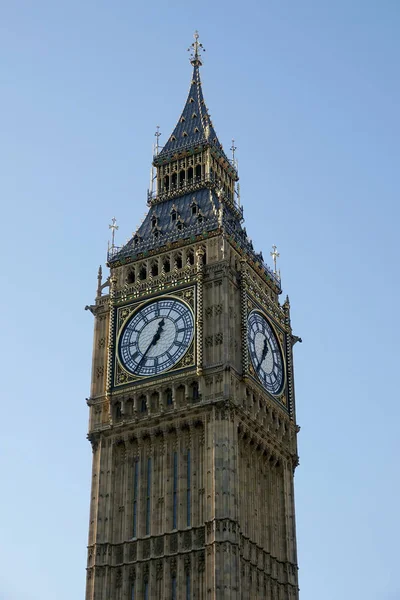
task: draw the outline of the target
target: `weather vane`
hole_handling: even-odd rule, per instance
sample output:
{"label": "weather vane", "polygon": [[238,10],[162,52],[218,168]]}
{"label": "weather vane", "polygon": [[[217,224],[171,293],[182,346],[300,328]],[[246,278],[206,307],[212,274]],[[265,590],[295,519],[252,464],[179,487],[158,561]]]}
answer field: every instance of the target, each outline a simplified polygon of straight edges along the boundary
{"label": "weather vane", "polygon": [[112,241],[111,248],[114,248],[115,246],[115,231],[119,229],[119,226],[116,225],[116,221],[117,222],[115,217],[112,218],[112,222],[109,226],[109,230],[110,228],[112,231]]}
{"label": "weather vane", "polygon": [[277,258],[281,257],[280,256],[280,255],[277,251],[277,247],[278,246],[274,245],[272,247],[273,250],[270,254],[273,260],[274,264],[274,274],[277,274],[277,267],[276,269],[277,263]]}
{"label": "weather vane", "polygon": [[202,62],[200,58],[200,52],[205,52],[205,50],[202,44],[198,42],[199,36],[197,29],[194,34],[194,38],[195,40],[188,49],[189,52],[191,52],[190,59],[191,64],[194,66],[201,66]]}

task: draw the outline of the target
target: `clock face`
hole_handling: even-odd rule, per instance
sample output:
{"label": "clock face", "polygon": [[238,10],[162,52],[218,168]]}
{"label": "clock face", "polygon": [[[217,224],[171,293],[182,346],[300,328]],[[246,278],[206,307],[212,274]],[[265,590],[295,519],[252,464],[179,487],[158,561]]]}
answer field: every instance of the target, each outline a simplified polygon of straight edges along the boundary
{"label": "clock face", "polygon": [[279,394],[283,386],[283,362],[280,347],[277,339],[268,321],[260,312],[253,310],[248,317],[248,342],[251,359],[257,375],[266,390],[272,394]]}
{"label": "clock face", "polygon": [[192,312],[186,304],[173,298],[164,298],[152,302],[135,312],[125,325],[119,339],[118,350],[120,360],[126,370],[137,376],[153,376],[168,370],[179,361],[188,349],[194,334],[194,321]]}

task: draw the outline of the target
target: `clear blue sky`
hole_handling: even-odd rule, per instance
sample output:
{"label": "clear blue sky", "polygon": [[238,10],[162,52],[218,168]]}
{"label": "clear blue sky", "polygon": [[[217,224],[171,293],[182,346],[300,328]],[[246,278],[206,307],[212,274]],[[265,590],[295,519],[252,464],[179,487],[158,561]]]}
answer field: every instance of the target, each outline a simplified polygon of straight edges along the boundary
{"label": "clear blue sky", "polygon": [[68,0],[13,0],[0,7],[0,185],[3,259],[1,304],[2,428],[0,439],[1,498],[0,503],[0,600],[65,600],[84,598],[91,450],[86,439],[93,317],[82,309],[94,299],[98,264],[104,264],[110,218],[115,215],[120,223],[117,241],[124,242],[144,216],[154,130],[159,123],[164,141],[173,129],[186,97],[191,71],[186,50],[196,27],[207,50],[202,74],[204,94],[220,139],[227,149],[236,140],[246,225],[255,247],[267,256],[273,243],[278,245],[284,292],[290,294],[294,331],[304,339],[295,349],[296,386],[301,466],[295,471],[301,600],[399,600],[400,592],[398,573],[400,484],[399,479],[399,205],[400,5],[398,0],[302,0],[163,2]]}

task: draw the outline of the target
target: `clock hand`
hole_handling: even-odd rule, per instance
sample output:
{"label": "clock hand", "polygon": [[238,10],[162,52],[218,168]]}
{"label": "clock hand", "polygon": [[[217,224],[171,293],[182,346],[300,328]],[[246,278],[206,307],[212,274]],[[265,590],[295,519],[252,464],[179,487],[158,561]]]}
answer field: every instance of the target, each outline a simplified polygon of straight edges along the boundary
{"label": "clock hand", "polygon": [[258,372],[268,352],[268,343],[266,338],[264,338],[264,345],[262,355],[257,368],[257,370]]}
{"label": "clock hand", "polygon": [[165,324],[164,317],[160,322],[158,326],[157,332],[154,335],[152,340],[143,355],[140,361],[138,366],[140,366],[146,357],[152,346],[155,345],[160,338],[161,333],[163,328]]}

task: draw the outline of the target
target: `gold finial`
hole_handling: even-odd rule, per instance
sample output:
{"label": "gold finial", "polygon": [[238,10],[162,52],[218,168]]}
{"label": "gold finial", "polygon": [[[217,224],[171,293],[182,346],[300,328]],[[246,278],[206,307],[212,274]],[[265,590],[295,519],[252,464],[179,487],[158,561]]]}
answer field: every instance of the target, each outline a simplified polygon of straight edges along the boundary
{"label": "gold finial", "polygon": [[280,255],[277,251],[277,247],[278,246],[274,245],[272,247],[273,250],[270,254],[273,260],[274,264],[274,274],[277,274],[277,268],[276,270],[277,262],[277,258],[281,257],[280,256]]}
{"label": "gold finial", "polygon": [[116,221],[117,222],[115,217],[112,218],[112,222],[109,226],[109,230],[110,228],[112,231],[112,237],[111,248],[113,249],[115,246],[115,231],[119,229],[119,226],[116,225]]}
{"label": "gold finial", "polygon": [[191,52],[190,59],[191,64],[194,66],[201,66],[202,62],[200,58],[200,52],[204,52],[205,50],[202,44],[198,42],[199,36],[197,29],[194,34],[194,38],[195,40],[188,49],[189,52]]}

